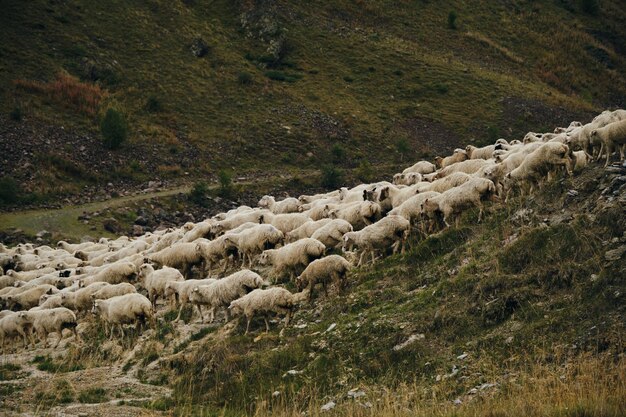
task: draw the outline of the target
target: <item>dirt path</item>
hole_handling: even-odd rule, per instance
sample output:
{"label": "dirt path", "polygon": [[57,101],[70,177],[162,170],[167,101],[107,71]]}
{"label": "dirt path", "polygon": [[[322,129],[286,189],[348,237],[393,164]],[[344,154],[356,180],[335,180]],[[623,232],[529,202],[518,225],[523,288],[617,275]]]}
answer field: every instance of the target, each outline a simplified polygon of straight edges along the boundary
{"label": "dirt path", "polygon": [[[104,201],[94,202],[76,206],[68,206],[58,209],[45,209],[0,213],[0,230],[15,228],[23,230],[25,233],[33,235],[42,230],[46,230],[52,233],[58,233],[71,238],[78,239],[85,235],[94,234],[89,225],[83,223],[77,218],[84,212],[102,211],[107,208],[114,208],[145,200],[189,192],[191,186],[182,186],[176,188],[160,191],[134,194]],[[97,233],[105,235],[108,233],[99,231]]]}

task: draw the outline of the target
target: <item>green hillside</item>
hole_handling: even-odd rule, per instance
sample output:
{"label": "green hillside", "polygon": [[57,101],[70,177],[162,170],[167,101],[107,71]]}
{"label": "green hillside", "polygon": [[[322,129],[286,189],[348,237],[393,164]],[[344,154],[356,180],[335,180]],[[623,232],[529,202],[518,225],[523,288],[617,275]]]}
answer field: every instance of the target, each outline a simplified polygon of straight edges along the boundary
{"label": "green hillside", "polygon": [[[577,119],[583,121],[602,108],[624,106],[626,62],[626,13],[620,1],[509,1],[505,2],[363,1],[217,1],[63,2],[38,0],[27,3],[4,0],[0,20],[0,111],[3,115],[0,141],[8,153],[18,145],[18,164],[8,156],[0,163],[1,175],[13,176],[30,190],[76,193],[82,186],[111,181],[139,182],[154,178],[203,177],[224,168],[240,173],[262,170],[267,174],[313,169],[328,161],[334,149],[342,166],[354,169],[363,159],[375,165],[443,153],[460,144],[490,142],[499,137],[515,138],[530,130],[539,131]],[[102,147],[98,122],[108,107],[116,107],[128,117],[131,139],[120,151],[108,151]],[[23,163],[38,164],[46,174],[33,178]],[[93,160],[108,160],[106,168],[95,170]],[[40,135],[49,141],[31,142]],[[29,156],[28,145],[36,148]]]}

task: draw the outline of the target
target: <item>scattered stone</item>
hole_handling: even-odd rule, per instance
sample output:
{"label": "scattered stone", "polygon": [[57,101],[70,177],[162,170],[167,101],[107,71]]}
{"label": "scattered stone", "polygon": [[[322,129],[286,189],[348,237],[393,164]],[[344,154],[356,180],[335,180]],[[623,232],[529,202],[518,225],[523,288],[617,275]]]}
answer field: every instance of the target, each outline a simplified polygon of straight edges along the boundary
{"label": "scattered stone", "polygon": [[326,330],[325,332],[329,332],[331,331],[337,326],[336,323],[332,323]]}
{"label": "scattered stone", "polygon": [[336,404],[333,400],[330,401],[322,406],[320,410],[324,412],[329,411],[335,408]]}
{"label": "scattered stone", "polygon": [[139,216],[134,220],[134,224],[137,225],[144,226],[148,224],[148,222],[146,218],[142,216]]}
{"label": "scattered stone", "polygon": [[359,388],[355,388],[350,390],[349,390],[347,394],[347,397],[355,399],[358,398],[365,396],[366,394],[363,390],[359,390]]}
{"label": "scattered stone", "polygon": [[36,235],[37,238],[42,238],[51,236],[51,233],[49,231],[45,230],[40,230]]}
{"label": "scattered stone", "polygon": [[453,403],[455,404],[453,405],[460,405],[462,404],[462,400],[460,398],[456,398],[458,399],[455,399]]}
{"label": "scattered stone", "polygon": [[456,359],[463,360],[469,356],[469,354],[468,353],[464,353],[462,354],[456,357],[458,358]]}
{"label": "scattered stone", "polygon": [[394,346],[392,349],[394,351],[399,351],[410,345],[414,343],[415,341],[420,340],[425,338],[425,334],[413,334],[405,341],[399,344]]}
{"label": "scattered stone", "polygon": [[567,196],[572,197],[574,197],[578,195],[579,194],[578,191],[572,189],[567,192]]}
{"label": "scattered stone", "polygon": [[140,225],[133,225],[132,232],[133,235],[136,236],[140,236],[144,234],[145,233],[144,228]]}
{"label": "scattered stone", "polygon": [[275,398],[280,396],[281,394],[281,392],[279,391],[275,391],[272,393],[272,397]]}
{"label": "scattered stone", "polygon": [[620,259],[626,251],[626,245],[623,245],[615,249],[611,250],[610,250],[605,253],[605,260],[609,261],[610,262],[616,261]]}
{"label": "scattered stone", "polygon": [[287,371],[284,375],[283,373],[283,378],[289,376],[293,376],[298,375],[303,373],[303,371],[293,370],[294,369]]}
{"label": "scattered stone", "polygon": [[121,229],[119,222],[114,218],[111,217],[104,220],[102,224],[104,229],[112,233],[119,233]]}

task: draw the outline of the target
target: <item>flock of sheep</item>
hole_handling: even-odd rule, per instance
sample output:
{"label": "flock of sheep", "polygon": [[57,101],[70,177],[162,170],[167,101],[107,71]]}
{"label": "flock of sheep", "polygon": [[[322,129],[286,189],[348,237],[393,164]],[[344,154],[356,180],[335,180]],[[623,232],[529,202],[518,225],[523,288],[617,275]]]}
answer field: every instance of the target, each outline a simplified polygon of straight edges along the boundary
{"label": "flock of sheep", "polygon": [[[284,315],[287,326],[295,306],[311,298],[318,283],[326,294],[330,285],[342,291],[347,271],[386,254],[403,252],[409,234],[427,235],[449,226],[467,208],[478,207],[478,221],[483,217],[483,200],[505,200],[513,193],[530,192],[545,179],[564,170],[569,175],[584,168],[593,157],[609,159],[616,149],[623,161],[626,141],[626,110],[604,111],[586,125],[575,122],[552,133],[529,133],[521,140],[507,141],[500,138],[495,144],[479,148],[470,145],[432,163],[421,161],[395,175],[392,183],[385,181],[279,201],[265,195],[256,208],[242,206],[195,224],[189,222],[180,228],[156,231],[137,238],[124,237],[74,244],[60,241],[56,248],[23,244],[9,249],[0,243],[0,339],[4,353],[7,341],[36,346],[35,336],[47,347],[49,335],[57,333],[56,347],[67,328],[78,339],[77,322],[94,316],[104,324],[106,333],[113,339],[116,329],[123,338],[125,325],[154,326],[157,315],[178,308],[177,322],[185,306],[194,305],[202,322],[208,309],[208,321],[213,322],[219,309],[224,309],[227,322],[231,315],[247,317],[246,334],[253,316],[262,315],[269,331],[268,314]],[[276,284],[292,280],[300,292],[294,293]]]}

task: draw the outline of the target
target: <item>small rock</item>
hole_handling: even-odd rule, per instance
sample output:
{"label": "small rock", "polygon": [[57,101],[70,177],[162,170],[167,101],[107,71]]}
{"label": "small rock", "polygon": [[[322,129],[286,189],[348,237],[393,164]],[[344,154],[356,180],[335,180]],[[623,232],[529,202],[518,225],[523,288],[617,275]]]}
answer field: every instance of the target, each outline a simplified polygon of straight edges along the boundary
{"label": "small rock", "polygon": [[567,195],[570,197],[574,197],[578,195],[579,194],[578,191],[572,189],[567,192]]}
{"label": "small rock", "polygon": [[393,347],[393,351],[399,351],[403,349],[418,340],[424,339],[426,335],[422,334],[413,334],[405,341]]}
{"label": "small rock", "polygon": [[461,399],[460,398],[456,398],[458,399],[455,399],[453,403],[456,405],[461,405],[462,403]]}
{"label": "small rock", "polygon": [[201,38],[197,38],[195,39],[194,39],[190,47],[191,51],[193,55],[199,58],[207,55],[209,51],[209,48],[207,44]]}
{"label": "small rock", "polygon": [[133,224],[132,232],[134,236],[140,236],[144,234],[144,228],[140,225],[135,224],[134,226]]}
{"label": "small rock", "polygon": [[326,330],[325,332],[329,332],[333,330],[337,325],[336,323],[332,323]]}
{"label": "small rock", "polygon": [[457,359],[462,360],[468,357],[469,355],[468,353],[464,353],[462,354],[458,356],[457,355]]}
{"label": "small rock", "polygon": [[609,261],[610,262],[619,260],[626,251],[626,245],[623,245],[615,249],[611,250],[610,250],[605,253],[605,260]]}
{"label": "small rock", "polygon": [[355,388],[348,391],[347,396],[348,397],[355,399],[358,398],[365,396],[366,394],[363,390],[359,390],[359,388]]}
{"label": "small rock", "polygon": [[505,344],[511,344],[513,342],[514,338],[513,336],[509,336],[505,341]]}
{"label": "small rock", "polygon": [[334,401],[329,401],[329,402],[325,404],[321,407],[321,411],[329,411],[335,408],[336,404]]}
{"label": "small rock", "polygon": [[280,394],[280,391],[275,391],[272,393],[272,397],[275,398],[279,396],[280,396],[281,392]]}
{"label": "small rock", "polygon": [[102,224],[104,229],[112,233],[119,233],[120,229],[120,225],[118,221],[114,218],[111,217],[104,220]]}
{"label": "small rock", "polygon": [[134,220],[134,224],[137,225],[143,226],[147,225],[148,222],[146,218],[142,216],[139,216]]}

